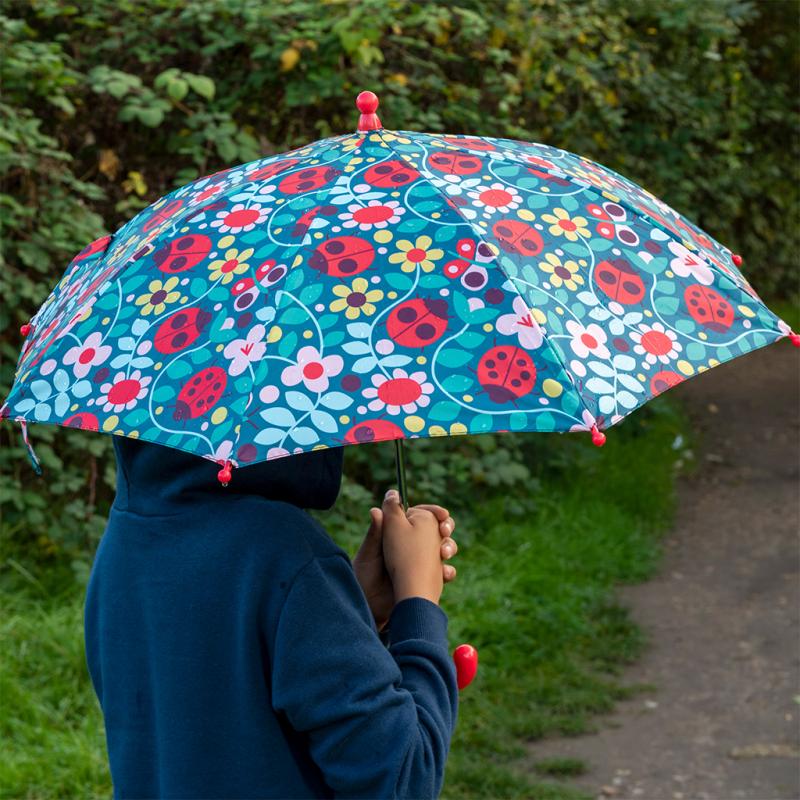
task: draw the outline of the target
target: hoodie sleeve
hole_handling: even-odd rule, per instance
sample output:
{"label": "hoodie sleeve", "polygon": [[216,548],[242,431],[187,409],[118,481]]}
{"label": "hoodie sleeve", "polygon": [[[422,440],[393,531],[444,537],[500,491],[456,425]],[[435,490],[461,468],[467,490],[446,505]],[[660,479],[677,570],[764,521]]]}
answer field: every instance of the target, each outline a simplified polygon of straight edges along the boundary
{"label": "hoodie sleeve", "polygon": [[390,618],[391,642],[388,649],[381,643],[371,614],[347,556],[337,555],[313,558],[296,576],[287,595],[276,626],[272,652],[272,701],[275,711],[285,714],[294,730],[307,734],[311,756],[337,798],[436,798],[441,791],[445,764],[456,719],[458,697],[455,669],[448,652],[447,617],[438,605],[421,598],[409,598],[396,605]]}

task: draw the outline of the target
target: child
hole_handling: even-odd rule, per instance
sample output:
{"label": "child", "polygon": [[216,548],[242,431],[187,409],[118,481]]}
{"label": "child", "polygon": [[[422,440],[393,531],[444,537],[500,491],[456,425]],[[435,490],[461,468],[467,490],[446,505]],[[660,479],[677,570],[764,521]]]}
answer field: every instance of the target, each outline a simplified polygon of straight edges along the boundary
{"label": "child", "polygon": [[441,562],[455,552],[452,518],[438,506],[417,507],[404,514],[396,492],[389,492],[381,509],[372,509],[370,529],[354,562],[302,508],[330,508],[340,489],[342,448],[319,451],[235,470],[229,487],[219,486],[214,463],[179,451],[131,439],[114,438],[118,467],[117,495],[93,565],[85,606],[86,661],[104,714],[109,758],[116,798],[433,798],[438,796],[457,712],[456,674],[448,650],[446,614],[437,606],[444,582],[454,576],[454,568]]}

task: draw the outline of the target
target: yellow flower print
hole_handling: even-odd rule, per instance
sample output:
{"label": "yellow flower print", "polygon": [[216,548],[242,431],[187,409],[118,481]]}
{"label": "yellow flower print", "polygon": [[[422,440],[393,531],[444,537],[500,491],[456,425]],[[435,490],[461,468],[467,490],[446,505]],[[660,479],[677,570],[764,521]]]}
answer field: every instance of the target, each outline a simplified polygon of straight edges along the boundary
{"label": "yellow flower print", "polygon": [[567,240],[572,242],[577,241],[579,237],[590,238],[587,218],[580,216],[570,218],[568,212],[561,208],[555,208],[552,214],[542,214],[542,220],[550,225],[549,232],[555,236],[559,236],[563,235]]}
{"label": "yellow flower print", "polygon": [[332,291],[339,299],[333,301],[330,305],[330,310],[334,312],[344,311],[347,319],[353,320],[358,318],[362,313],[369,317],[376,312],[375,304],[385,297],[383,291],[376,289],[369,290],[369,285],[367,280],[363,278],[355,278],[350,288],[344,284],[333,287]]}
{"label": "yellow flower print", "polygon": [[392,254],[389,258],[390,263],[400,264],[403,272],[414,272],[418,265],[425,273],[434,270],[434,261],[442,258],[444,254],[441,249],[431,249],[432,239],[428,236],[419,236],[414,243],[408,240],[401,240],[397,241],[398,252]]}
{"label": "yellow flower print", "polygon": [[580,266],[575,260],[568,260],[562,263],[561,258],[549,252],[545,257],[545,261],[539,263],[539,267],[546,273],[550,274],[550,284],[556,288],[564,287],[571,291],[575,291],[580,286],[584,284],[584,278],[579,274]]}
{"label": "yellow flower print", "polygon": [[141,307],[141,314],[145,316],[152,314],[157,316],[164,313],[168,304],[176,303],[181,297],[180,291],[175,291],[180,278],[172,276],[163,282],[157,279],[150,282],[148,286],[148,292],[135,299],[135,304]]}
{"label": "yellow flower print", "polygon": [[239,252],[236,248],[230,248],[224,254],[224,258],[215,260],[209,264],[210,278],[213,282],[221,279],[222,284],[226,285],[232,281],[234,277],[246,271],[250,267],[246,260],[251,257],[254,251],[253,248],[248,248]]}

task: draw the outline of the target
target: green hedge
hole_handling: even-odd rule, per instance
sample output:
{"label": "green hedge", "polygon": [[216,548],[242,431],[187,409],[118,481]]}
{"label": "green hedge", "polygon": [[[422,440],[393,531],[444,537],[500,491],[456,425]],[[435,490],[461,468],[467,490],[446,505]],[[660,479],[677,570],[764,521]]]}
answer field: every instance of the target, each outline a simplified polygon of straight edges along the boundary
{"label": "green hedge", "polygon": [[[355,127],[354,94],[366,87],[379,93],[386,127],[498,135],[548,142],[592,157],[641,182],[746,257],[745,269],[763,294],[788,296],[795,291],[798,224],[796,105],[798,6],[793,2],[751,3],[738,0],[572,0],[417,2],[394,0],[256,2],[252,0],[31,0],[4,3],[0,12],[0,80],[0,212],[2,216],[0,335],[0,393],[8,389],[21,342],[17,327],[34,312],[73,254],[102,231],[112,230],[156,197],[194,176]],[[113,490],[107,438],[37,427],[33,433],[47,472],[43,481],[35,480],[11,424],[0,429],[4,560],[51,559],[83,571]],[[498,438],[491,444],[458,444],[479,475],[491,472],[492,461],[510,464],[509,486],[531,479],[520,453]],[[348,486],[349,495],[361,499],[372,480],[368,467],[353,456],[361,483]],[[556,446],[546,436],[536,444],[539,454]],[[448,486],[445,474],[431,489]]]}

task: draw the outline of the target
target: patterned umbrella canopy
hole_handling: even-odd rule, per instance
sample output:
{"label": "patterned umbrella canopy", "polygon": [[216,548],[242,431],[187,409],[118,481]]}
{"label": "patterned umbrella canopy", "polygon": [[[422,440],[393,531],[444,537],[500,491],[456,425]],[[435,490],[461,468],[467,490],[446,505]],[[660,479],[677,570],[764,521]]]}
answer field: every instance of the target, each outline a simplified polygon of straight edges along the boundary
{"label": "patterned umbrella canopy", "polygon": [[604,430],[659,393],[696,374],[788,335],[800,346],[800,339],[766,307],[740,271],[741,259],[651,194],[605,167],[551,146],[500,139],[384,130],[375,114],[378,98],[362,92],[360,130],[203,177],[166,195],[115,232],[83,249],[23,332],[27,336],[12,390],[0,414],[22,422],[45,422],[136,437],[202,455],[224,464],[220,480],[230,479],[230,468],[321,447],[414,437],[505,431],[591,431],[594,443],[603,444]]}

